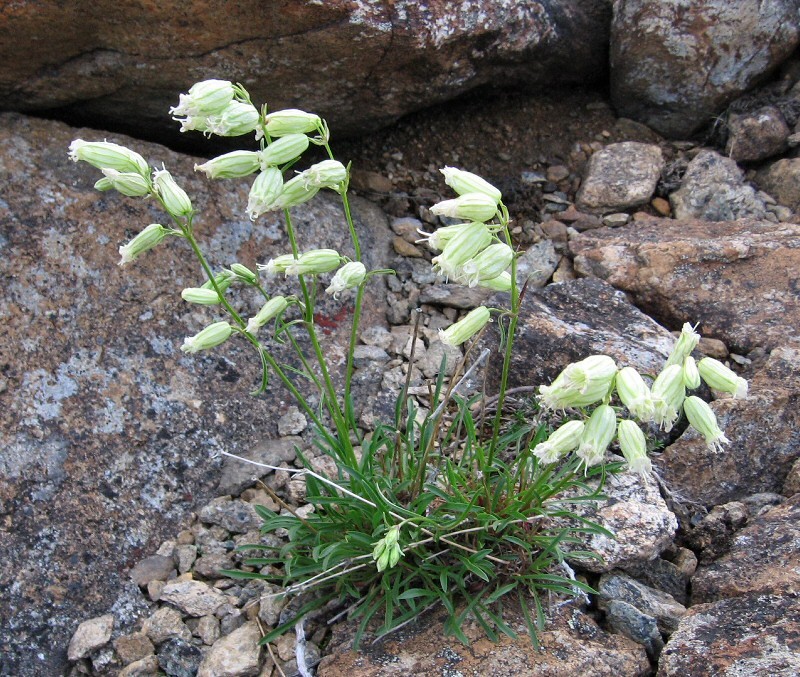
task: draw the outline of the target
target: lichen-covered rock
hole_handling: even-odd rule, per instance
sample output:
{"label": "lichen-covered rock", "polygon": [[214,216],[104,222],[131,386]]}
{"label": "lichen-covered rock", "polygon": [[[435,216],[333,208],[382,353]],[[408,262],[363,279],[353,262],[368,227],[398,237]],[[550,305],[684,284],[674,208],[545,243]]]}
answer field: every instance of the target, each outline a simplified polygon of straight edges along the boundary
{"label": "lichen-covered rock", "polygon": [[261,635],[257,622],[248,622],[229,634],[217,640],[209,650],[197,672],[197,677],[251,677],[258,674],[261,649],[259,642]]}
{"label": "lichen-covered rock", "polygon": [[155,645],[159,645],[168,640],[177,638],[187,640],[191,638],[191,632],[184,622],[181,613],[173,607],[167,606],[162,606],[144,621],[142,627],[142,631]]}
{"label": "lichen-covered rock", "polygon": [[612,600],[622,601],[632,605],[657,621],[659,630],[666,633],[671,633],[676,629],[681,618],[686,612],[686,607],[678,602],[668,593],[649,587],[621,572],[611,572],[601,576],[597,589],[600,594],[600,604],[601,608]]}
{"label": "lichen-covered rock", "polygon": [[699,322],[699,334],[723,340],[733,351],[746,353],[758,346],[770,349],[785,342],[787,336],[794,336],[800,323],[800,303],[795,284],[796,272],[800,267],[800,225],[784,223],[780,224],[747,220],[721,223],[664,219],[646,219],[621,228],[604,228],[583,233],[573,238],[570,245],[575,257],[575,268],[580,274],[599,277],[617,288],[630,293],[637,305],[677,329],[685,322]]}
{"label": "lichen-covered rock", "polygon": [[[87,5],[72,1],[56,7],[21,3],[0,14],[0,93],[6,109],[29,111],[62,107],[79,120],[90,119],[152,135],[156,131],[178,135],[166,112],[192,83],[213,76],[245,84],[258,104],[267,102],[272,110],[300,107],[324,115],[338,133],[355,133],[393,120],[406,113],[451,98],[482,85],[571,83],[596,81],[604,76],[611,6],[604,0],[501,2],[471,0],[467,3],[352,0],[301,1],[289,0],[272,6],[250,0],[228,7],[209,4],[199,11],[169,0],[152,7],[124,6],[103,1]],[[20,50],[19,45],[37,45],[35,50]]]}
{"label": "lichen-covered rock", "polygon": [[785,158],[773,162],[758,172],[755,179],[760,188],[769,194],[782,205],[786,206],[796,212],[800,211],[800,158]]}
{"label": "lichen-covered rock", "polygon": [[[100,132],[12,114],[0,115],[0,179],[3,185],[0,271],[4,284],[0,313],[4,320],[0,351],[3,385],[0,400],[0,508],[7,521],[0,533],[2,581],[8,592],[0,598],[0,614],[15,630],[4,634],[4,668],[23,677],[22,660],[34,674],[61,674],[70,633],[78,621],[107,610],[132,566],[185,526],[190,514],[215,495],[220,462],[212,457],[219,448],[238,454],[276,433],[280,410],[271,398],[287,396],[275,378],[268,396],[252,397],[261,362],[246,342],[236,340],[207,353],[189,357],[179,350],[182,340],[220,316],[213,309],[190,306],[180,298],[180,289],[203,282],[199,267],[183,242],[167,241],[129,266],[118,267],[118,246],[164,215],[153,202],[93,190],[99,171],[67,159],[67,148],[74,138],[115,141],[134,147],[155,165],[164,162],[200,210],[194,225],[215,269],[238,261],[251,267],[285,251],[288,244],[280,217],[263,217],[256,225],[245,215],[248,181],[209,181],[192,170],[197,160],[162,147]],[[353,254],[339,199],[333,192],[296,209],[296,223],[304,247],[331,247]],[[391,237],[386,218],[376,207],[355,198],[353,205],[368,267],[386,267]],[[343,318],[328,322],[323,340],[331,355],[342,354],[349,338],[348,312],[353,300],[323,297],[318,308],[321,317]],[[382,322],[385,293],[379,280],[369,286],[366,314],[374,325]],[[298,291],[291,281],[273,277],[267,284],[282,294]],[[258,302],[246,292],[236,299],[244,312]],[[36,645],[45,662],[21,659]],[[379,383],[359,385],[373,393]]]}
{"label": "lichen-covered rock", "polygon": [[753,187],[745,183],[744,174],[735,161],[712,150],[703,150],[689,163],[679,189],[669,196],[674,218],[682,220],[687,219],[701,219],[707,221],[730,221],[743,218],[764,218],[766,211],[766,204]]}
{"label": "lichen-covered rock", "polygon": [[161,594],[161,601],[168,602],[177,607],[186,614],[197,617],[213,614],[223,605],[227,603],[227,599],[223,594],[200,581],[189,580],[171,582],[166,584]]}
{"label": "lichen-covered rock", "polygon": [[665,164],[661,149],[656,145],[633,142],[623,142],[608,145],[604,149],[593,154],[589,161],[585,176],[577,195],[577,204],[579,208],[596,213],[606,213],[617,212],[647,204],[652,197]]}
{"label": "lichen-covered rock", "polygon": [[614,11],[611,29],[611,97],[619,115],[643,122],[666,136],[684,138],[708,122],[732,101],[768,74],[792,53],[800,40],[800,18],[794,0],[776,0],[766,3],[754,3],[747,0],[680,0],[666,3],[659,0],[621,0],[613,3]]}
{"label": "lichen-covered rock", "polygon": [[694,602],[709,602],[745,594],[782,595],[800,592],[800,493],[755,519],[735,535],[729,552],[717,561],[699,568],[692,581],[693,598]]}
{"label": "lichen-covered rock", "polygon": [[261,526],[262,521],[251,504],[238,499],[231,500],[231,496],[223,496],[212,500],[200,510],[199,517],[202,523],[217,525],[232,533],[245,533]]}
{"label": "lichen-covered rock", "polygon": [[800,672],[800,654],[797,649],[800,644],[800,598],[796,592],[785,595],[750,594],[691,607],[661,653],[657,677],[716,677],[720,675],[746,675],[750,677],[792,677]]}
{"label": "lichen-covered rock", "polygon": [[787,149],[787,141],[791,131],[779,108],[772,106],[766,106],[755,111],[743,113],[731,113],[728,117],[728,138],[726,144],[726,154],[736,162],[753,162],[763,160],[783,152]]}

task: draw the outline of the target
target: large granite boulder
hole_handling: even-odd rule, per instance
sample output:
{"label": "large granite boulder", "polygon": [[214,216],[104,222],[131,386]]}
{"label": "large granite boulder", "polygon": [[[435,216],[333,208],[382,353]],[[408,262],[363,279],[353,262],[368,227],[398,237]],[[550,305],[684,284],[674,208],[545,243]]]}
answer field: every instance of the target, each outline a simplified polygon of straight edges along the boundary
{"label": "large granite boulder", "polygon": [[800,12],[796,0],[773,0],[755,3],[750,0],[679,0],[671,2],[656,0],[617,0],[614,5],[611,33],[611,92],[613,102],[619,114],[645,123],[665,136],[685,137],[709,122],[737,97],[762,80],[793,52],[800,41]]}
{"label": "large granite boulder", "polygon": [[177,137],[176,127],[168,123],[165,112],[192,83],[215,76],[243,83],[259,102],[267,101],[272,109],[298,106],[326,116],[337,134],[353,133],[384,124],[405,113],[452,98],[481,85],[531,86],[599,82],[604,78],[611,9],[609,0],[546,0],[505,3],[472,0],[466,3],[357,0],[207,3],[200,7],[169,1],[150,5],[71,1],[53,4],[22,2],[0,12],[0,99],[7,110],[30,111],[58,108],[73,120],[134,131],[142,137],[165,131]]}
{"label": "large granite boulder", "polygon": [[[72,138],[103,139],[108,134],[10,114],[0,115],[0,178],[4,186],[0,209],[0,273],[4,289],[0,309],[4,327],[0,339],[0,550],[0,613],[5,625],[0,642],[0,674],[60,675],[68,640],[80,620],[109,611],[132,566],[185,526],[191,512],[215,495],[221,462],[212,457],[220,450],[244,454],[263,439],[277,436],[279,418],[292,403],[276,378],[266,396],[250,397],[260,372],[259,358],[240,340],[197,355],[184,355],[179,349],[182,339],[221,317],[211,308],[189,305],[180,299],[180,289],[202,282],[201,272],[188,249],[177,240],[164,243],[132,264],[119,268],[117,247],[149,223],[164,218],[153,203],[92,190],[98,171],[69,161],[66,150]],[[215,267],[238,261],[251,266],[287,249],[284,229],[277,215],[251,222],[245,214],[247,181],[211,182],[193,172],[194,159],[159,146],[122,138],[121,142],[137,147],[151,163],[166,163],[200,209],[195,228]],[[330,193],[297,210],[297,226],[305,247],[334,246],[349,254],[348,233],[336,195]],[[371,266],[385,267],[392,235],[380,210],[357,199],[354,206],[363,246]],[[333,360],[345,351],[352,298],[324,301],[319,318],[327,318],[325,344]],[[383,283],[373,285],[365,312],[376,325],[383,314]],[[258,301],[245,292],[233,296],[246,314]],[[288,293],[288,281],[268,281]]]}

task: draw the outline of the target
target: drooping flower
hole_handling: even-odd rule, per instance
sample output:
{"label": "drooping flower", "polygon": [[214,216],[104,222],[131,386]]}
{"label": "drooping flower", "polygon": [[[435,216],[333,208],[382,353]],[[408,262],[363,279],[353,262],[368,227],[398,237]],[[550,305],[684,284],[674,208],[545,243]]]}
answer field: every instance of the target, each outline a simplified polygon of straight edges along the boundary
{"label": "drooping flower", "polygon": [[532,453],[544,463],[554,463],[579,447],[585,425],[583,421],[573,420],[565,423],[556,430],[544,441],[536,445]]}
{"label": "drooping flower", "polygon": [[642,421],[651,421],[655,413],[655,409],[651,391],[639,373],[633,367],[623,367],[616,376],[616,390],[622,402],[633,416]]}
{"label": "drooping flower", "polygon": [[254,336],[261,327],[281,313],[288,307],[289,301],[284,297],[279,295],[272,298],[264,304],[256,315],[248,320],[246,331]]}
{"label": "drooping flower", "polygon": [[341,261],[341,257],[337,251],[332,249],[317,249],[310,250],[300,255],[299,258],[286,267],[286,274],[293,275],[311,274],[312,275],[321,274],[332,271],[340,265]]}
{"label": "drooping flower", "polygon": [[446,329],[439,329],[439,338],[443,344],[453,346],[459,346],[471,338],[481,330],[490,321],[490,311],[485,306],[480,306],[471,311],[463,318]]}
{"label": "drooping flower", "polygon": [[495,279],[504,272],[510,266],[514,256],[513,248],[504,243],[494,243],[463,264],[460,273],[454,277],[454,281],[465,283],[471,288],[476,286],[484,281]]}
{"label": "drooping flower", "polygon": [[449,238],[441,254],[433,258],[432,262],[436,270],[446,277],[455,279],[461,274],[462,266],[491,244],[492,238],[491,233],[484,223],[477,221],[461,224],[460,229]]}
{"label": "drooping flower", "polygon": [[617,429],[617,436],[621,451],[627,462],[629,470],[644,475],[648,473],[652,470],[652,464],[647,454],[645,435],[638,425],[633,421],[625,419],[619,422]]}
{"label": "drooping flower", "polygon": [[716,451],[722,451],[722,445],[730,442],[719,427],[715,414],[709,405],[701,399],[695,396],[689,396],[684,403],[684,411],[689,422],[704,438],[709,449]]}
{"label": "drooping flower", "polygon": [[600,405],[593,412],[585,426],[577,453],[578,457],[582,459],[587,468],[602,462],[616,431],[616,415],[613,408],[608,405]]}
{"label": "drooping flower", "polygon": [[193,211],[191,200],[183,189],[178,186],[169,171],[165,169],[155,170],[153,174],[153,181],[156,191],[160,197],[165,208],[174,218],[184,217],[188,217]]}
{"label": "drooping flower", "polygon": [[170,108],[170,114],[181,117],[200,116],[209,116],[221,113],[232,101],[235,93],[232,83],[224,80],[211,79],[196,83],[190,88],[188,94],[180,94],[178,106]]}
{"label": "drooping flower", "polygon": [[366,268],[363,263],[356,261],[352,261],[347,263],[338,270],[332,279],[330,284],[326,290],[326,293],[331,294],[336,298],[337,294],[345,290],[354,288],[360,285],[364,280],[366,276]]}
{"label": "drooping flower", "polygon": [[306,134],[317,130],[321,124],[321,119],[318,115],[295,109],[286,109],[267,114],[265,118],[266,128],[269,135],[273,137],[282,137],[291,134]]}
{"label": "drooping flower", "polygon": [[181,294],[182,298],[188,302],[201,305],[216,305],[221,303],[220,297],[214,289],[201,288],[185,288]]}
{"label": "drooping flower", "polygon": [[473,173],[452,167],[446,167],[440,170],[445,178],[445,183],[449,186],[459,195],[477,192],[489,196],[496,204],[501,201],[502,197],[501,191],[481,177]]}
{"label": "drooping flower", "polygon": [[88,142],[81,139],[77,139],[72,141],[69,147],[69,158],[76,162],[83,161],[99,169],[112,169],[121,173],[137,173],[148,178],[150,171],[149,166],[142,156],[121,145],[108,142]]}
{"label": "drooping flower", "polygon": [[430,211],[435,215],[484,222],[493,218],[497,213],[497,201],[482,192],[472,192],[463,194],[457,198],[443,201],[432,206]]}
{"label": "drooping flower", "polygon": [[126,244],[119,247],[120,260],[118,265],[122,265],[132,262],[141,254],[153,248],[161,242],[166,236],[170,234],[170,230],[159,224],[150,224],[130,241]]}
{"label": "drooping flower", "polygon": [[281,208],[278,204],[278,200],[284,188],[283,178],[280,170],[274,167],[270,167],[258,174],[250,190],[246,210],[251,220],[254,220],[266,212],[277,210]]}
{"label": "drooping flower", "polygon": [[309,145],[309,138],[304,134],[290,134],[275,140],[258,154],[262,170],[272,166],[279,166],[299,158]]}
{"label": "drooping flower", "polygon": [[664,368],[655,379],[652,389],[653,402],[655,409],[654,420],[664,431],[669,432],[677,420],[685,398],[685,389],[682,365],[672,364]]}
{"label": "drooping flower", "polygon": [[[137,172],[120,172],[114,169],[106,167],[102,169],[105,178],[109,189],[114,189],[125,196],[132,197],[144,197],[151,193],[152,187],[148,179]],[[99,181],[94,188],[103,189],[98,187]]]}
{"label": "drooping flower", "polygon": [[746,399],[748,391],[748,382],[743,378],[738,376],[730,369],[722,363],[713,358],[706,357],[701,359],[697,366],[701,378],[712,388],[716,390],[729,393],[738,399]]}
{"label": "drooping flower", "polygon": [[203,172],[211,179],[219,179],[240,178],[248,176],[259,170],[260,166],[260,160],[259,153],[248,151],[234,151],[212,159],[201,165],[195,164],[194,170]]}
{"label": "drooping flower", "polygon": [[233,329],[228,322],[222,321],[210,325],[194,336],[185,338],[181,350],[187,353],[194,353],[217,346],[223,343],[231,336]]}
{"label": "drooping flower", "polygon": [[684,323],[681,333],[666,363],[666,367],[674,365],[683,366],[686,357],[689,356],[699,343],[700,337],[689,323]]}
{"label": "drooping flower", "polygon": [[683,378],[685,387],[689,389],[694,389],[699,388],[701,383],[700,374],[696,362],[693,357],[690,355],[685,358],[683,366]]}

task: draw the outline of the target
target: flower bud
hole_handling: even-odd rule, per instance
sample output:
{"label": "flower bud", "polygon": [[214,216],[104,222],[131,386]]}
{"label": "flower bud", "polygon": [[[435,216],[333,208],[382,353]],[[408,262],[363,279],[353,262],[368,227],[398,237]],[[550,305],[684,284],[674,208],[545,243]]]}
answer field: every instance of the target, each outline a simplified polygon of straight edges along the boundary
{"label": "flower bud", "polygon": [[593,355],[575,363],[568,365],[563,372],[567,387],[575,388],[580,395],[597,392],[602,392],[604,396],[610,388],[617,371],[616,365],[613,359],[606,355]]}
{"label": "flower bud", "polygon": [[701,383],[700,376],[697,365],[693,357],[690,355],[685,358],[683,366],[683,379],[685,387],[689,389],[694,389],[699,388]]}
{"label": "flower bud", "polygon": [[146,177],[151,173],[149,166],[142,156],[121,145],[108,142],[88,142],[76,138],[69,146],[69,158],[76,162],[82,160],[99,169],[112,169],[122,173],[136,173]]}
{"label": "flower bud", "polygon": [[699,361],[698,367],[699,375],[712,389],[732,394],[736,399],[743,399],[747,397],[748,387],[747,381],[743,378],[739,377],[729,368],[714,358],[706,357]]}
{"label": "flower bud", "polygon": [[399,543],[400,527],[396,525],[388,530],[386,534],[375,546],[372,553],[372,558],[376,563],[376,567],[379,572],[393,568],[399,561],[403,553]]}
{"label": "flower bud", "polygon": [[445,178],[445,183],[453,189],[458,195],[462,195],[474,192],[481,193],[491,198],[495,203],[499,203],[502,197],[501,192],[487,181],[479,176],[470,172],[451,167],[446,167],[440,170]]}
{"label": "flower bud", "polygon": [[153,177],[156,191],[160,197],[165,209],[175,218],[189,216],[192,212],[192,205],[188,196],[184,190],[178,186],[171,175],[166,169],[154,170]]}
{"label": "flower bud", "polygon": [[180,116],[208,116],[220,113],[230,104],[234,96],[234,89],[232,83],[227,81],[211,79],[196,83],[190,88],[188,94],[180,94],[178,106],[170,109],[170,114]]}
{"label": "flower bud", "polygon": [[193,353],[214,347],[223,343],[229,338],[234,330],[228,322],[221,321],[210,325],[194,336],[185,338],[181,350],[187,353]]}
{"label": "flower bud", "polygon": [[254,336],[261,327],[285,310],[288,305],[288,300],[282,296],[275,296],[264,304],[255,316],[249,319],[246,327],[246,331]]}
{"label": "flower bud", "polygon": [[313,198],[319,191],[319,187],[308,183],[305,176],[301,173],[292,178],[283,185],[282,190],[275,202],[275,209],[287,209],[304,203]]}
{"label": "flower bud", "polygon": [[105,191],[112,190],[114,187],[113,183],[106,177],[102,177],[104,178],[98,180],[94,185],[95,189],[102,192]]}
{"label": "flower bud", "polygon": [[103,168],[102,171],[109,184],[109,187],[115,189],[122,194],[129,197],[143,197],[147,195],[151,192],[151,185],[147,178],[136,172],[120,172],[114,169],[108,168]]}
{"label": "flower bud", "polygon": [[689,396],[684,403],[684,411],[689,422],[705,439],[706,443],[711,450],[716,451],[722,451],[722,445],[730,442],[725,436],[719,427],[714,412],[706,402],[695,396]]}
{"label": "flower bud", "polygon": [[239,263],[235,263],[231,265],[231,271],[236,277],[245,282],[252,285],[256,284],[258,281],[258,276],[247,267]]}
{"label": "flower bud", "polygon": [[212,159],[201,165],[194,164],[194,170],[203,172],[211,179],[219,179],[240,178],[251,175],[260,169],[259,153],[248,151],[234,151]]}
{"label": "flower bud", "polygon": [[273,166],[259,173],[250,189],[246,211],[252,221],[264,213],[282,208],[277,205],[277,201],[284,187],[281,171]]}
{"label": "flower bud", "polygon": [[677,419],[685,397],[685,387],[683,379],[683,370],[681,365],[674,364],[664,368],[655,380],[652,389],[652,393],[655,410],[654,421],[668,433]]}
{"label": "flower bud", "polygon": [[494,279],[504,272],[510,266],[514,256],[513,248],[503,243],[497,243],[489,246],[463,265],[461,269],[461,278],[456,278],[457,281],[466,283],[471,288],[477,286],[481,281]]}
{"label": "flower bud", "polygon": [[582,421],[573,420],[565,423],[550,435],[548,439],[536,445],[532,453],[543,462],[547,464],[555,462],[562,458],[579,446],[585,425]]}
{"label": "flower bud", "polygon": [[602,462],[607,449],[614,437],[616,430],[616,415],[612,407],[608,405],[600,405],[594,411],[585,426],[577,453],[578,457],[582,459],[587,468]]}
{"label": "flower bud", "polygon": [[627,462],[629,470],[644,475],[652,470],[652,464],[647,454],[646,439],[644,434],[640,428],[634,421],[628,420],[621,420],[618,425],[617,434],[619,445],[623,455]]}
{"label": "flower bud", "polygon": [[258,111],[253,105],[232,100],[221,113],[206,118],[206,124],[209,132],[221,136],[230,137],[243,135],[254,131],[258,127],[260,116]]}
{"label": "flower bud", "polygon": [[266,128],[268,134],[273,137],[282,137],[291,134],[304,134],[316,131],[321,124],[321,119],[318,115],[295,109],[286,109],[267,114],[265,118]]}
{"label": "flower bud", "polygon": [[667,361],[665,366],[670,366],[674,365],[683,366],[685,358],[695,349],[699,342],[700,337],[689,323],[684,323],[681,333]]}
{"label": "flower bud", "polygon": [[286,274],[289,267],[294,264],[297,260],[292,254],[283,254],[269,260],[267,264],[258,264],[257,268],[264,271],[269,275],[274,275],[280,273]]}
{"label": "flower bud", "polygon": [[337,251],[332,249],[316,249],[301,254],[299,258],[291,263],[286,269],[286,273],[290,275],[295,275],[310,274],[314,275],[329,272],[339,266],[341,262],[341,257]]}
{"label": "flower bud", "polygon": [[462,266],[491,244],[492,236],[489,230],[484,223],[477,221],[461,224],[460,230],[452,235],[439,256],[433,258],[432,262],[436,270],[447,277],[457,278],[461,273]]}
{"label": "flower bud", "polygon": [[298,158],[309,147],[309,140],[307,136],[303,134],[290,134],[276,140],[259,153],[259,157],[262,169],[272,166],[282,165]]}
{"label": "flower bud", "polygon": [[305,180],[306,186],[315,187],[319,189],[326,188],[332,189],[338,192],[341,184],[347,177],[347,171],[345,167],[341,162],[334,160],[325,160],[313,165],[301,173]]}
{"label": "flower bud", "polygon": [[632,415],[641,421],[649,421],[653,418],[655,410],[651,392],[639,373],[631,367],[625,367],[618,372],[615,379],[617,395]]}
{"label": "flower bud", "polygon": [[[220,293],[224,294],[234,281],[235,275],[230,272],[232,271],[224,270],[214,276],[214,281],[219,289]],[[209,289],[213,290],[214,286],[210,280],[208,280],[200,287],[203,289]]]}
{"label": "flower bud", "polygon": [[510,291],[512,284],[511,274],[508,272],[504,272],[492,279],[479,281],[478,286],[491,289],[495,291],[502,292]]}
{"label": "flower bud", "polygon": [[119,253],[121,257],[119,264],[120,266],[133,261],[142,253],[154,247],[158,244],[169,234],[169,230],[159,224],[150,224],[145,229],[126,244],[119,247]]}
{"label": "flower bud", "polygon": [[461,218],[476,221],[484,222],[493,218],[497,212],[497,201],[482,192],[471,192],[462,195],[455,199],[447,200],[436,204],[431,207],[431,211],[434,215],[455,218]]}
{"label": "flower bud", "polygon": [[326,293],[336,296],[339,292],[359,286],[364,280],[366,276],[366,268],[360,261],[353,261],[347,263],[338,270],[332,279],[330,284],[326,291]]}
{"label": "flower bud", "polygon": [[453,346],[459,346],[468,340],[481,330],[490,321],[490,312],[485,306],[480,306],[470,312],[463,318],[449,327],[445,330],[439,329],[439,338],[443,344]]}
{"label": "flower bud", "polygon": [[186,302],[202,305],[216,305],[221,303],[220,297],[214,289],[201,288],[187,288],[182,291],[181,296]]}

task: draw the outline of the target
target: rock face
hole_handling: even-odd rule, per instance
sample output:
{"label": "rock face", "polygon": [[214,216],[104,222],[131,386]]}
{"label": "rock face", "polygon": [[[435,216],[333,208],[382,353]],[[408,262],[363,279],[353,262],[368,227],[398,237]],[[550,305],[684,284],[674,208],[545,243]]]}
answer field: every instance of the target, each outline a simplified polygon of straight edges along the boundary
{"label": "rock face", "polygon": [[796,271],[800,266],[800,224],[741,221],[722,223],[654,219],[615,229],[603,228],[583,233],[571,241],[570,246],[575,256],[575,268],[580,274],[596,276],[631,294],[638,305],[668,326],[678,328],[687,321],[700,323],[699,334],[724,340],[732,350],[746,353],[758,346],[768,349],[778,346],[800,326],[800,305],[796,285]]}
{"label": "rock face", "polygon": [[800,158],[785,158],[772,163],[757,174],[756,180],[761,188],[770,194],[780,203],[796,212],[800,210]]}
{"label": "rock face", "polygon": [[[215,317],[214,310],[188,306],[179,297],[181,288],[198,284],[199,269],[179,242],[166,243],[129,267],[118,268],[117,246],[163,215],[152,204],[92,190],[99,173],[67,159],[66,149],[73,138],[102,139],[109,133],[72,129],[60,124],[7,114],[0,117],[0,175],[3,185],[0,273],[5,285],[0,307],[4,328],[0,341],[0,509],[5,521],[0,537],[0,587],[8,592],[0,599],[0,614],[7,622],[0,642],[1,670],[18,675],[60,674],[68,640],[80,620],[107,612],[133,564],[154,552],[160,542],[177,531],[192,511],[215,494],[221,462],[212,460],[213,450],[246,451],[262,438],[274,437],[288,398],[275,380],[268,396],[250,397],[257,375],[257,357],[236,342],[198,356],[185,356],[178,350],[183,337],[195,333]],[[195,160],[155,145],[109,137],[136,147],[154,163],[164,161],[186,188],[200,211],[196,229],[216,267],[239,261],[250,266],[282,252],[287,245],[283,227],[277,219],[264,218],[254,225],[245,215],[247,183],[205,181],[191,170]],[[314,200],[296,212],[305,248],[334,246],[348,252],[347,229],[333,195]],[[370,266],[385,267],[391,236],[385,217],[373,205],[355,200],[358,228]],[[344,351],[351,298],[325,302],[318,308],[331,334],[322,338],[333,356]],[[364,313],[379,324],[384,308],[372,293]],[[247,308],[256,301],[245,294],[236,302]],[[268,282],[292,294],[283,279]]]}
{"label": "rock face", "polygon": [[734,99],[762,79],[791,54],[800,40],[800,16],[795,0],[775,0],[765,3],[754,3],[747,0],[681,0],[665,3],[658,0],[621,0],[615,2],[611,33],[611,86],[612,100],[620,115],[638,120],[669,137],[685,137],[707,123]]}
{"label": "rock face", "polygon": [[[268,5],[252,0],[237,3],[235,7],[204,4],[201,10],[172,2],[126,9],[103,1],[88,5],[72,0],[46,9],[35,3],[20,3],[0,14],[0,98],[6,107],[21,111],[61,108],[80,119],[140,131],[163,130],[177,137],[177,127],[167,124],[166,111],[177,102],[177,94],[198,81],[216,76],[243,83],[258,102],[268,102],[272,110],[297,106],[322,114],[339,134],[359,132],[386,123],[410,111],[455,97],[480,85],[531,85],[598,81],[604,76],[611,6],[607,0],[496,2],[473,0],[467,3],[351,0],[301,2],[293,0]],[[36,45],[20,58],[18,45]]]}

